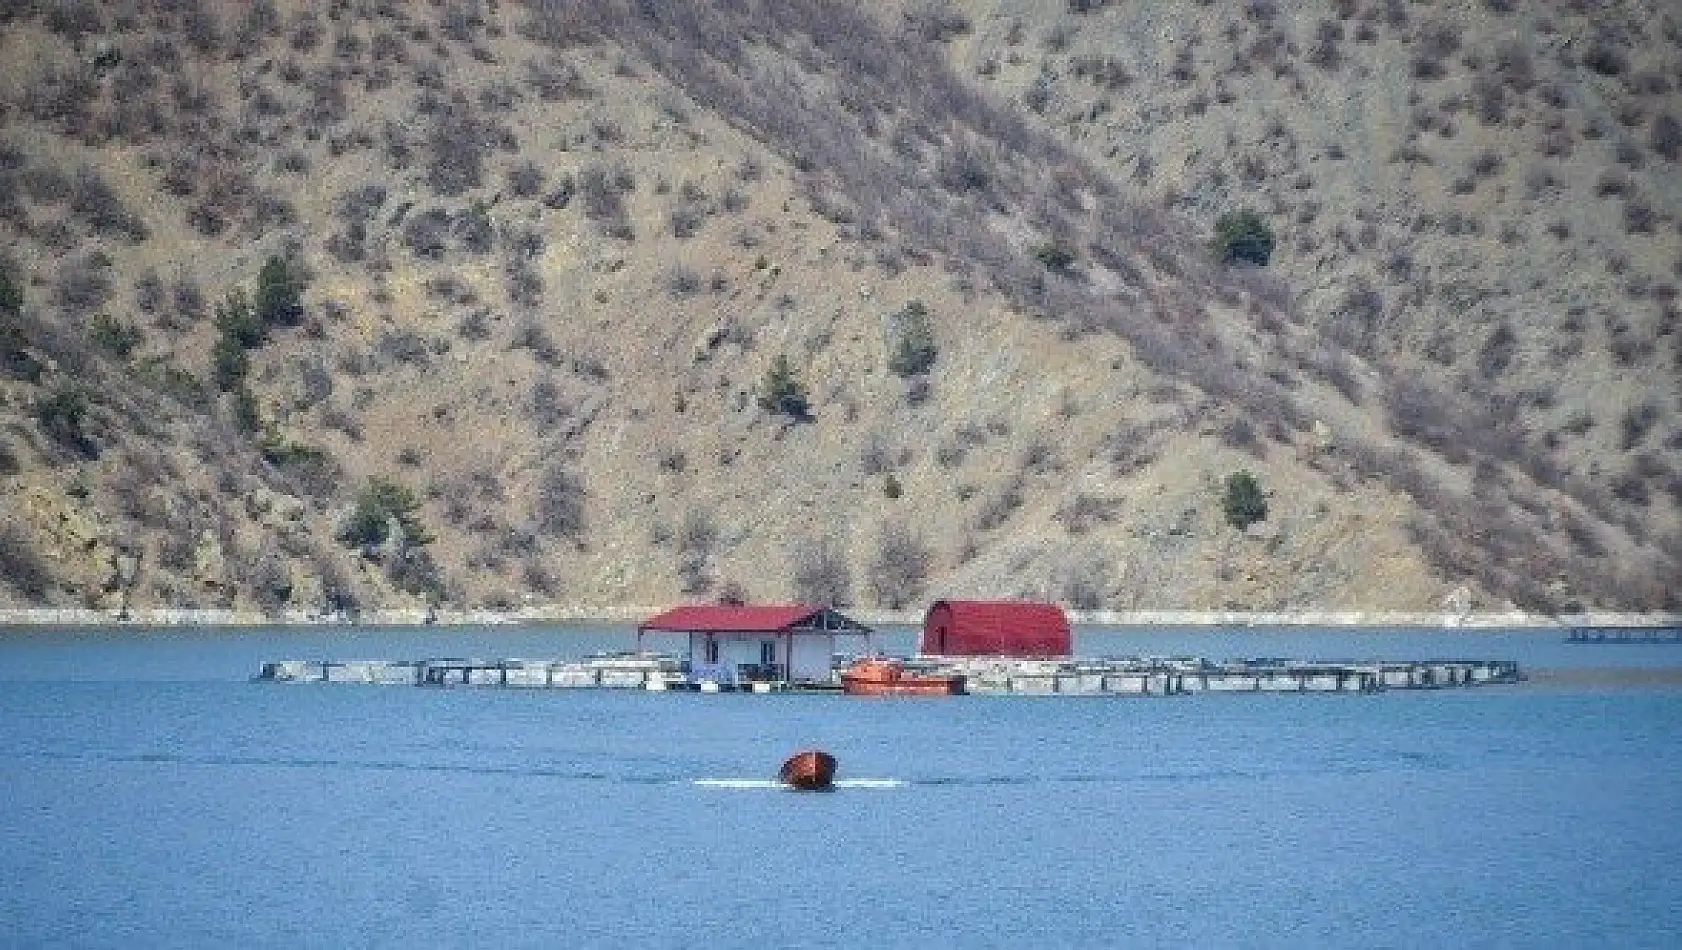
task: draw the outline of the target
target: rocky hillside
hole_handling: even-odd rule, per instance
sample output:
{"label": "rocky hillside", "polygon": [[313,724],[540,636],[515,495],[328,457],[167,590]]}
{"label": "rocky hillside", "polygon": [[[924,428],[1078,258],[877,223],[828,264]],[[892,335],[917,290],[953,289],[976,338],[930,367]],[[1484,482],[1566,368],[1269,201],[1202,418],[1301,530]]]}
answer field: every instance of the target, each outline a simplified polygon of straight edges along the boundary
{"label": "rocky hillside", "polygon": [[1675,609],[1682,586],[1682,373],[1682,17],[1665,3],[1335,1],[1328,4],[762,0],[726,3],[37,1],[0,11],[0,600],[20,605],[231,607],[277,613],[411,604],[596,613],[690,598],[805,599],[890,608],[948,595],[1051,597],[1078,608]]}

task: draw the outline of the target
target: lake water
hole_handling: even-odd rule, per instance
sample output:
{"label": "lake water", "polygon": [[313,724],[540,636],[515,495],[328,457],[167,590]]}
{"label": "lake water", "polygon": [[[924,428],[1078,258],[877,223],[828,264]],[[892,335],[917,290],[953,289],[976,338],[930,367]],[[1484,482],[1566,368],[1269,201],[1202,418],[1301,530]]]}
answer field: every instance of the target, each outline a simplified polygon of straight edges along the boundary
{"label": "lake water", "polygon": [[[945,700],[254,684],[247,680],[267,658],[567,657],[630,645],[625,629],[478,629],[128,632],[78,635],[9,632],[0,639],[0,946],[923,946],[1318,945],[1322,946],[1677,946],[1682,919],[1682,646],[1566,645],[1555,635],[1517,632],[1079,631],[1079,653],[1404,659],[1443,656],[1511,658],[1541,672],[1531,684],[1454,691],[1117,699],[982,697]],[[790,794],[766,783],[785,754],[812,744],[836,753],[847,787],[829,795]],[[909,631],[889,631],[888,648],[909,649]]]}

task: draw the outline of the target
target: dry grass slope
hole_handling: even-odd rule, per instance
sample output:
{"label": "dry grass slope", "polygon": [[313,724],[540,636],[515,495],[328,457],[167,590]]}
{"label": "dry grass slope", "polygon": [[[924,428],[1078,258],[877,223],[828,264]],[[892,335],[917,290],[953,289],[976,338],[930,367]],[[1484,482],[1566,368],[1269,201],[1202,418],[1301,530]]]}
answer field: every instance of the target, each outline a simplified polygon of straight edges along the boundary
{"label": "dry grass slope", "polygon": [[[934,595],[1049,596],[1081,608],[1675,608],[1682,575],[1682,344],[1674,283],[1682,278],[1682,21],[1664,5],[1337,2],[1328,6],[792,0],[735,3],[455,2],[39,2],[8,6],[0,32],[0,228],[7,232],[0,334],[0,597],[28,603],[334,610],[430,601],[498,610],[544,602],[579,614],[694,597],[901,605]],[[1247,209],[1275,236],[1265,267],[1223,264],[1208,247],[1218,217]],[[373,486],[416,503],[403,530],[340,542]],[[1221,517],[1221,486],[1243,468],[1270,491],[1267,520],[1238,532]]]}

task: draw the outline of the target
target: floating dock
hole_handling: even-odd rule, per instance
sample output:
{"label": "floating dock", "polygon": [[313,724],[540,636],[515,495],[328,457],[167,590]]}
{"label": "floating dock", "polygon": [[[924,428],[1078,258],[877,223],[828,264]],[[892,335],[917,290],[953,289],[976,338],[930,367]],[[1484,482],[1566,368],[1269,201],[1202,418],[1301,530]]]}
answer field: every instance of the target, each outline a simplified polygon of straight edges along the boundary
{"label": "floating dock", "polygon": [[1682,644],[1682,626],[1621,626],[1617,627],[1572,627],[1566,639],[1570,643],[1619,644],[1657,643]]}
{"label": "floating dock", "polygon": [[[1218,693],[1306,692],[1353,693],[1468,687],[1519,682],[1526,678],[1515,661],[1450,659],[1415,661],[1307,661],[1269,658],[1215,662],[1200,658],[1020,659],[1016,658],[924,658],[908,661],[907,667],[922,672],[963,675],[970,695],[1159,696]],[[515,688],[605,688],[708,692],[837,692],[846,662],[838,663],[828,680],[794,682],[740,678],[727,681],[694,678],[683,660],[663,655],[629,654],[565,660],[435,658],[420,660],[287,660],[264,663],[256,679],[269,682]]]}

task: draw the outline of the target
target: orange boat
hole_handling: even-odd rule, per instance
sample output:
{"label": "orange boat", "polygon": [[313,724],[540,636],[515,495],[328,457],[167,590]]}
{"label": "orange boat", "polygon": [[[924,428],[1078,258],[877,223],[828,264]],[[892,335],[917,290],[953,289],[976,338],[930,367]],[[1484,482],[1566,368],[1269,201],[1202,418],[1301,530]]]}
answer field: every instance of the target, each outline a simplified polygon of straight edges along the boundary
{"label": "orange boat", "polygon": [[964,693],[965,677],[960,675],[924,674],[906,672],[901,662],[881,659],[861,659],[842,673],[843,693],[850,695],[879,696],[904,695],[958,695]]}
{"label": "orange boat", "polygon": [[830,754],[817,750],[804,750],[794,754],[783,763],[779,775],[779,780],[792,789],[804,791],[825,791],[833,788],[833,778],[836,767],[836,759]]}

